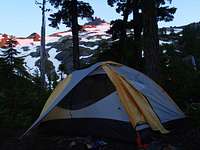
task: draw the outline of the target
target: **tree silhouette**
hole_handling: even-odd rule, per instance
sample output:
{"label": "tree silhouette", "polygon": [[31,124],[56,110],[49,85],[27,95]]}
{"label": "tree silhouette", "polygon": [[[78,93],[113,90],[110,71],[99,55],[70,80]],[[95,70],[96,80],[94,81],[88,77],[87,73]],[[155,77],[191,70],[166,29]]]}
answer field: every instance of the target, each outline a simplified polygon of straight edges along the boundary
{"label": "tree silhouette", "polygon": [[[132,52],[133,52],[132,57],[132,66],[137,69],[141,69],[142,59],[142,50],[144,50],[145,70],[148,75],[155,80],[160,81],[160,54],[158,38],[158,28],[157,21],[169,21],[173,20],[173,15],[177,9],[173,7],[172,8],[165,6],[166,2],[165,0],[148,0],[150,1],[142,0],[134,0],[130,1],[128,0],[124,1],[120,0],[106,0],[111,7],[116,6],[117,13],[122,13],[123,20],[118,19],[112,22],[111,32],[114,38],[119,38],[121,42],[120,43],[120,49],[122,49],[122,53],[124,53],[123,47],[128,43],[124,44],[127,38],[126,29],[134,29],[134,37],[133,35],[134,40],[133,44],[134,44]],[[134,18],[128,22],[128,16],[132,13]],[[142,36],[142,30],[143,32],[143,40],[141,40]],[[128,53],[131,50],[127,50]]]}
{"label": "tree silhouette", "polygon": [[[114,21],[111,22],[112,28],[111,27],[111,32],[114,38],[119,38],[120,40],[120,44],[121,53],[128,53],[127,56],[131,55],[131,59],[130,57],[128,58],[132,60],[121,61],[124,63],[133,67],[139,70],[143,67],[141,65],[142,63],[141,40],[142,27],[143,27],[142,19],[142,15],[140,11],[141,9],[141,2],[138,0],[128,0],[124,1],[118,0],[107,0],[108,4],[112,7],[116,6],[116,11],[117,13],[121,13],[123,17],[123,19],[118,19]],[[126,31],[128,29],[133,29],[133,30],[134,35],[133,35],[130,40],[130,34],[128,39]],[[133,14],[132,20],[128,19],[131,14]],[[132,43],[132,47],[126,45],[130,45],[130,41]],[[127,59],[126,55],[125,58],[123,59]]]}
{"label": "tree silhouette", "polygon": [[24,63],[24,59],[23,58],[18,56],[20,53],[21,52],[18,52],[16,48],[15,48],[18,43],[15,39],[14,37],[10,37],[10,39],[9,37],[2,48],[2,53],[4,53],[0,55],[2,60],[3,61],[4,61],[7,66],[7,72],[8,70],[9,74],[13,74],[14,73],[21,76],[27,76],[28,78],[28,74],[24,66],[23,67]]}
{"label": "tree silhouette", "polygon": [[80,67],[79,54],[80,56],[79,47],[79,38],[78,34],[79,30],[78,17],[83,18],[92,19],[92,16],[94,12],[89,4],[82,1],[72,0],[49,0],[50,4],[59,10],[55,13],[51,14],[49,19],[51,22],[50,26],[58,28],[58,25],[61,23],[65,24],[67,27],[71,27],[72,28],[73,42],[73,65],[74,69],[76,69]]}
{"label": "tree silhouette", "polygon": [[[147,0],[142,0],[142,4],[143,22],[143,32],[144,37],[143,41],[144,50],[145,68],[147,75],[156,81],[160,83],[162,82],[160,63],[160,58],[161,52],[159,47],[158,28],[158,21],[162,20],[167,21],[169,21],[173,19],[173,14],[174,14],[176,10],[175,8],[163,7],[162,6],[166,4],[166,0],[151,0],[145,1]],[[167,1],[171,2],[171,0]]]}
{"label": "tree silhouette", "polygon": [[[116,11],[117,13],[121,13],[123,17],[123,19],[118,19],[114,21],[111,21],[111,26],[112,24],[111,30],[108,32],[112,33],[114,41],[115,39],[119,39],[119,50],[121,54],[125,53],[126,49],[127,31],[128,18],[131,12],[131,7],[133,7],[129,4],[131,4],[131,0],[124,1],[118,0],[107,0],[108,5],[111,5],[109,6],[114,7],[116,3]],[[126,59],[124,55],[121,55],[121,59],[120,62],[124,64]]]}

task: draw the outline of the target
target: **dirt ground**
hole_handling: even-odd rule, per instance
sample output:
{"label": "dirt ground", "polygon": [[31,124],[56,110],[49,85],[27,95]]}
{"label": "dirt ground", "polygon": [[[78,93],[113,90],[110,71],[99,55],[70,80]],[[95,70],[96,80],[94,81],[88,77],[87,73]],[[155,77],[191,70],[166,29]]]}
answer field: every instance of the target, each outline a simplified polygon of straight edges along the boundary
{"label": "dirt ground", "polygon": [[[137,150],[137,148],[132,144],[116,142],[116,141],[112,142],[98,141],[99,146],[94,146],[94,142],[92,145],[91,141],[85,141],[81,139],[77,139],[69,140],[69,137],[64,137],[54,136],[50,137],[34,135],[34,134],[28,136],[19,141],[18,137],[25,131],[22,129],[17,130],[15,129],[0,129],[0,150],[88,150],[86,149],[97,150]],[[195,128],[197,129],[188,129],[174,135],[169,135],[161,137],[157,137],[151,142],[149,147],[148,150],[200,150],[200,128]]]}

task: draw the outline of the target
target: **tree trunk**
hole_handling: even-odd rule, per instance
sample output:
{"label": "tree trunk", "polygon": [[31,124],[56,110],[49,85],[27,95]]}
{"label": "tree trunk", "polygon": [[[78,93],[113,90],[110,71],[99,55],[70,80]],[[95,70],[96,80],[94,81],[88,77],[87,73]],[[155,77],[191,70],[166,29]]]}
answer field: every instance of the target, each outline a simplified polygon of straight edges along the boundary
{"label": "tree trunk", "polygon": [[134,28],[133,26],[134,30],[134,39],[135,43],[133,55],[133,67],[138,70],[141,70],[142,66],[142,61],[141,61],[142,59],[141,44],[140,45],[141,41],[142,25],[142,17],[140,13],[139,12],[139,8],[138,10],[137,3],[134,7],[133,12]]}
{"label": "tree trunk", "polygon": [[80,58],[79,45],[79,35],[78,37],[79,33],[78,34],[79,30],[78,19],[77,4],[77,0],[73,0],[72,3],[72,28],[73,44],[73,67],[74,69],[78,69],[80,67],[80,63],[79,56]]}
{"label": "tree trunk", "polygon": [[158,26],[156,18],[157,14],[156,4],[154,0],[143,0],[143,16],[144,42],[144,50],[145,66],[146,72],[148,76],[159,83],[161,83],[160,60],[160,55],[161,53],[159,47],[158,30]]}
{"label": "tree trunk", "polygon": [[[127,28],[126,24],[127,24],[129,13],[129,9],[128,9],[130,2],[130,0],[127,0],[126,4],[125,8],[126,7],[123,13],[123,22],[122,29],[120,37],[120,46],[121,54],[122,54],[124,54],[126,49],[127,32],[126,30]],[[124,55],[122,55],[121,58],[121,63],[122,63],[124,64],[125,62],[126,64],[125,59]]]}
{"label": "tree trunk", "polygon": [[45,47],[45,10],[46,0],[43,0],[42,13],[42,19],[41,34],[41,40],[40,55],[40,65],[41,79],[42,87],[44,87],[45,89],[46,85],[45,77],[46,69],[46,59],[47,59]]}

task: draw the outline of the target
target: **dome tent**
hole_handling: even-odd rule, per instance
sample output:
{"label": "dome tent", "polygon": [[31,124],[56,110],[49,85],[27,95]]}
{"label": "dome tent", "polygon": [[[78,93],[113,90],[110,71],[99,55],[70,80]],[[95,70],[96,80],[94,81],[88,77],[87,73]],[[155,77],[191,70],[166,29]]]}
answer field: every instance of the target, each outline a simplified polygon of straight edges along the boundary
{"label": "dome tent", "polygon": [[[131,137],[124,134],[127,133],[132,134],[134,128],[139,131],[149,127],[154,130],[158,130],[162,133],[167,133],[167,131],[162,124],[171,121],[183,118],[185,118],[184,114],[167,94],[165,91],[149,78],[143,74],[131,68],[114,62],[101,62],[93,65],[88,68],[72,72],[67,78],[60,82],[48,99],[40,115],[30,128],[26,131],[24,135],[28,133],[33,128],[43,121],[43,124],[53,122],[54,125],[65,119],[65,123],[61,125],[66,129],[66,133],[72,134],[72,132],[83,135],[99,132],[98,135],[108,132],[115,131],[109,134],[116,136],[122,136]],[[52,130],[52,127],[47,129]],[[56,128],[60,130],[60,127]]]}

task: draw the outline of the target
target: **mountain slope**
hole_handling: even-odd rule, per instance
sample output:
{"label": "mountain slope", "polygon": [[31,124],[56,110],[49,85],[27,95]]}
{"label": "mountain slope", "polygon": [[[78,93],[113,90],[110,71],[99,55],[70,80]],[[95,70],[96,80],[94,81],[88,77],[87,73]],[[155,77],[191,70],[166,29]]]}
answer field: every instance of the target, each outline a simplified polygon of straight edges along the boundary
{"label": "mountain slope", "polygon": [[[46,65],[47,69],[47,71],[49,75],[53,73],[59,74],[59,65],[61,64],[65,64],[66,68],[66,72],[70,72],[72,69],[72,34],[70,29],[67,29],[67,31],[61,32],[57,32],[50,35],[46,36],[46,52],[48,57],[48,61]],[[109,23],[104,22],[106,21],[97,20],[97,17],[93,22],[83,25],[79,33],[80,47],[80,57],[81,61],[87,63],[87,61],[92,57],[97,50],[99,46],[100,43],[104,40],[108,40],[111,36],[105,32],[110,28],[110,27]],[[21,53],[17,56],[19,57],[23,57],[25,60],[25,66],[30,74],[34,74],[36,70],[38,70],[40,54],[39,52],[40,50],[40,35],[36,33],[34,33],[26,37],[15,37],[18,43],[17,48],[16,46],[17,50]],[[0,35],[0,47],[2,47],[4,43],[10,36],[9,36],[5,34],[4,35]]]}

